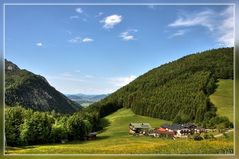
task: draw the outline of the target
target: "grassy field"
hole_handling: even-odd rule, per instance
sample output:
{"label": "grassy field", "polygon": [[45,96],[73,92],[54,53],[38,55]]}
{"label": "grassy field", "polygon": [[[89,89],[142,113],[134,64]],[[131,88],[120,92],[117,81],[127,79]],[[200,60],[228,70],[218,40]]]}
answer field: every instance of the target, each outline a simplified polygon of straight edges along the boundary
{"label": "grassy field", "polygon": [[227,116],[231,122],[232,120],[233,122],[233,80],[219,80],[218,84],[218,88],[216,89],[215,93],[213,93],[210,97],[211,102],[217,107],[217,111],[218,115],[223,116]]}
{"label": "grassy field", "polygon": [[77,141],[71,142],[64,144],[40,145],[36,145],[23,147],[12,147],[7,150],[8,154],[70,154],[147,154],[151,153],[156,154],[188,154],[192,153],[199,154],[216,154],[220,153],[222,154],[229,153],[233,153],[233,133],[230,133],[228,137],[221,137],[214,140],[195,141],[191,139],[175,139],[177,140],[159,138],[155,138],[144,136],[134,136],[128,135],[128,124],[131,122],[146,122],[150,123],[154,127],[158,127],[164,123],[170,123],[170,122],[153,118],[136,115],[129,109],[123,108],[105,118],[109,122],[107,127],[99,134],[97,140],[87,141]]}

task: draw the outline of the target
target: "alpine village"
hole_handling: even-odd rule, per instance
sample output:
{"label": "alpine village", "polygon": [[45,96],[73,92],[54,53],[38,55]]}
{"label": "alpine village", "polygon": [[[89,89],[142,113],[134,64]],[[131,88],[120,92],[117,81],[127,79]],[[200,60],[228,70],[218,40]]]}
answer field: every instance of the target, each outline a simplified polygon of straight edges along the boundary
{"label": "alpine village", "polygon": [[[233,97],[232,93],[233,85],[233,47],[230,48],[222,48],[209,50],[188,55],[177,60],[162,65],[147,72],[116,91],[91,102],[88,106],[83,107],[79,101],[80,96],[64,95],[51,86],[43,76],[35,74],[25,69],[21,69],[11,61],[5,60],[5,140],[6,154],[110,154],[220,154],[233,154]],[[89,103],[93,97],[87,99]]]}

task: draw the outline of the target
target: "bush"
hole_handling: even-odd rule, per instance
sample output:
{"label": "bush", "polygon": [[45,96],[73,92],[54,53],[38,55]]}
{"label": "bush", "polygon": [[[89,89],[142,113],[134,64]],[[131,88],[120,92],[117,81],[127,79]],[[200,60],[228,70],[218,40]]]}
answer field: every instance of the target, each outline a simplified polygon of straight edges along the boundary
{"label": "bush", "polygon": [[68,137],[67,133],[67,129],[61,125],[54,124],[52,127],[51,133],[50,137],[51,135],[51,141],[54,143],[59,143],[63,140],[66,140]]}
{"label": "bush", "polygon": [[203,135],[203,138],[206,139],[210,139],[211,140],[215,138],[213,134],[207,134],[207,133]]}
{"label": "bush", "polygon": [[197,141],[203,140],[203,137],[200,136],[200,134],[196,133],[193,135],[193,139]]}
{"label": "bush", "polygon": [[16,146],[21,144],[20,137],[20,125],[23,124],[24,120],[24,109],[18,106],[19,107],[11,107],[6,109],[5,114],[5,129],[6,139],[7,145],[12,146]]}
{"label": "bush", "polygon": [[52,125],[51,121],[53,120],[45,113],[35,112],[34,113],[30,119],[25,121],[21,126],[21,130],[20,137],[21,140],[24,145],[31,144],[35,144],[48,143],[50,139],[50,136]]}
{"label": "bush", "polygon": [[206,123],[206,126],[209,128],[215,128],[213,129],[217,128],[219,131],[227,128],[233,128],[233,124],[234,123],[230,122],[228,118],[224,116],[218,116],[214,117]]}
{"label": "bush", "polygon": [[[70,139],[78,139],[83,140],[86,135],[91,131],[89,130],[88,129],[89,125],[87,126],[85,122],[81,117],[80,115],[75,113],[76,114],[74,114],[68,119],[67,123],[67,127]],[[91,123],[86,123],[89,124]]]}

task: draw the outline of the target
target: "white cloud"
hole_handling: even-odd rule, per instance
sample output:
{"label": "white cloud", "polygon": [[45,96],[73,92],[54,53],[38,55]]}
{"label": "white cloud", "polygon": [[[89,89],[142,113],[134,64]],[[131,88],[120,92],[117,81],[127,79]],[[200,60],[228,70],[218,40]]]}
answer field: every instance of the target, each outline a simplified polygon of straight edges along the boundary
{"label": "white cloud", "polygon": [[69,94],[79,93],[94,94],[111,93],[115,91],[121,87],[126,85],[132,81],[137,77],[133,75],[120,77],[110,77],[106,78],[104,77],[100,77],[89,74],[76,73],[76,71],[78,72],[79,70],[71,70],[69,71],[63,72],[55,74],[45,75],[44,75],[52,86],[53,86],[58,90],[64,93]]}
{"label": "white cloud", "polygon": [[40,43],[36,43],[36,46],[42,47],[43,45],[43,43],[39,42]]}
{"label": "white cloud", "polygon": [[134,36],[129,34],[129,32],[122,32],[120,35],[121,38],[126,41],[133,40],[134,40]]}
{"label": "white cloud", "polygon": [[83,12],[82,8],[77,8],[74,10],[78,13],[83,13]]}
{"label": "white cloud", "polygon": [[177,30],[176,32],[169,36],[169,38],[171,38],[179,36],[183,36],[187,31],[188,30]]}
{"label": "white cloud", "polygon": [[128,29],[129,32],[134,32],[134,33],[138,32],[138,29]]}
{"label": "white cloud", "polygon": [[185,14],[180,16],[177,20],[167,26],[174,27],[187,27],[200,25],[206,27],[211,31],[215,30],[214,29],[213,24],[213,18],[215,14],[212,10],[207,10],[197,13]]}
{"label": "white cloud", "polygon": [[[210,10],[208,9],[200,12],[188,13],[181,14],[174,22],[169,24],[168,26],[172,28],[184,27],[201,26],[206,28],[210,31],[211,35],[215,37],[216,38],[216,42],[224,46],[233,46],[234,44],[234,21],[233,6],[229,6],[224,10],[220,12],[215,12],[214,10]],[[182,32],[177,34],[176,35],[184,34]]]}
{"label": "white cloud", "polygon": [[73,43],[87,43],[95,41],[91,38],[87,37],[83,38],[79,37],[75,37],[69,40],[68,41],[68,42]]}
{"label": "white cloud", "polygon": [[73,43],[81,43],[81,38],[79,37],[75,37],[69,40],[68,41],[68,42]]}
{"label": "white cloud", "polygon": [[234,25],[235,21],[234,16],[234,8],[231,6],[230,6],[221,13],[221,16],[224,17],[224,20],[223,20],[221,25],[217,28],[219,28],[219,35],[218,42],[220,45],[227,46],[234,46]]}
{"label": "white cloud", "polygon": [[70,16],[70,19],[78,19],[80,17],[76,15],[74,16]]}
{"label": "white cloud", "polygon": [[135,36],[133,34],[139,31],[136,29],[131,29],[127,31],[121,33],[120,36],[122,39],[122,40],[126,41],[135,40]]}
{"label": "white cloud", "polygon": [[87,37],[83,39],[82,42],[93,42],[94,40],[90,38]]}
{"label": "white cloud", "polygon": [[136,76],[132,75],[125,77],[115,77],[110,79],[110,83],[114,84],[116,87],[120,87],[124,86],[128,84],[137,78]]}
{"label": "white cloud", "polygon": [[104,23],[103,28],[107,29],[111,29],[112,28],[116,25],[120,23],[122,20],[122,16],[120,15],[115,15],[117,14],[106,17],[102,20],[101,19],[100,23]]}
{"label": "white cloud", "polygon": [[104,13],[103,12],[99,12],[95,17],[99,17],[103,15]]}

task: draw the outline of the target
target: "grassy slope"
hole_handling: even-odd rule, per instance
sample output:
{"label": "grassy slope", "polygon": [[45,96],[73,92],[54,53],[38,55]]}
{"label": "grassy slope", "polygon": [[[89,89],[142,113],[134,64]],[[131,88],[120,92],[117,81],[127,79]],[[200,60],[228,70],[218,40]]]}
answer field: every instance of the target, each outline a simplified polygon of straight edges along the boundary
{"label": "grassy slope", "polygon": [[164,123],[170,123],[170,122],[153,118],[141,116],[133,114],[131,110],[123,108],[105,118],[109,121],[109,124],[102,133],[99,134],[97,140],[81,142],[77,141],[65,144],[42,145],[38,145],[16,148],[11,148],[6,152],[12,154],[17,153],[21,153],[48,154],[57,153],[74,154],[81,153],[93,154],[106,153],[110,154],[115,153],[125,153],[129,154],[136,153],[158,153],[162,154],[193,153],[231,153],[228,151],[233,149],[232,135],[231,133],[228,140],[223,137],[213,141],[209,141],[205,140],[201,141],[195,141],[188,139],[179,139],[173,140],[171,139],[153,138],[145,136],[139,136],[139,137],[128,135],[128,124],[131,122],[148,122],[154,127],[158,127]]}
{"label": "grassy slope", "polygon": [[219,80],[218,87],[215,92],[210,97],[211,102],[217,107],[217,111],[218,115],[223,116],[227,116],[231,122],[232,120],[233,122],[233,80],[229,80],[230,79],[226,80]]}

